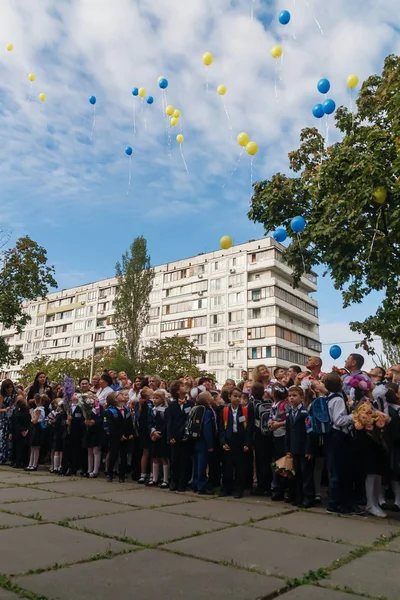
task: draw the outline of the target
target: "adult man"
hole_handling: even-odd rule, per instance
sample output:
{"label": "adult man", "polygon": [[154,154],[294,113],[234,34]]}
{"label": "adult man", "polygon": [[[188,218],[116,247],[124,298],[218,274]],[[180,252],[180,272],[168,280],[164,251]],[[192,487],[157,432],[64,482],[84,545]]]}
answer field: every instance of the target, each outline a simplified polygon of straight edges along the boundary
{"label": "adult man", "polygon": [[321,358],[314,356],[310,356],[306,363],[306,369],[311,373],[308,377],[309,380],[321,380],[326,374],[322,370],[322,362]]}
{"label": "adult man", "polygon": [[79,389],[80,393],[85,394],[87,394],[90,390],[90,382],[88,378],[84,377],[79,380]]}
{"label": "adult man", "polygon": [[385,375],[385,371],[386,370],[381,367],[377,366],[370,370],[369,375],[372,381],[375,385],[375,386],[382,385],[384,382]]}
{"label": "adult man", "polygon": [[236,386],[234,385],[236,385],[234,380],[232,379],[227,379],[224,385],[224,387],[229,387],[230,389],[234,387]]}
{"label": "adult man", "polygon": [[[348,370],[349,374],[361,374],[362,372],[361,370],[364,364],[364,358],[361,354],[353,353],[348,356],[345,362],[345,368]],[[352,389],[350,385],[343,383],[343,392],[348,395]],[[342,379],[343,381],[348,376],[343,374]]]}
{"label": "adult man", "polygon": [[241,375],[241,380],[244,382],[248,380],[248,374],[247,370],[242,370]]}
{"label": "adult man", "polygon": [[97,393],[99,391],[100,387],[100,375],[93,375],[92,382],[91,392]]}
{"label": "adult man", "polygon": [[272,382],[270,383],[276,382],[280,383],[286,376],[287,374],[287,370],[284,368],[280,367],[276,367],[273,372],[274,379],[270,381]]}
{"label": "adult man", "polygon": [[121,390],[121,386],[117,378],[117,374],[116,371],[111,369],[112,370],[109,370],[108,374],[111,378],[112,379],[112,383],[110,387],[112,388],[112,390],[116,392]]}
{"label": "adult man", "polygon": [[296,378],[302,371],[301,367],[294,365],[293,365],[289,367],[288,371],[288,375],[294,382]]}

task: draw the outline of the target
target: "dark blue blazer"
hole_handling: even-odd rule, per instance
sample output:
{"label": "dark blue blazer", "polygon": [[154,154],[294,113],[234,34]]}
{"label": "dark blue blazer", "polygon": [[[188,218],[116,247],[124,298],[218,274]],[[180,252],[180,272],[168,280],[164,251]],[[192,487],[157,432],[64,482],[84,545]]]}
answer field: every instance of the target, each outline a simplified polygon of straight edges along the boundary
{"label": "dark blue blazer", "polygon": [[308,411],[303,405],[298,411],[295,419],[293,409],[288,414],[286,420],[285,448],[287,453],[291,453],[293,455],[304,455],[308,454],[315,455],[316,447],[319,438],[312,433],[307,433],[306,425],[305,422],[308,416]]}
{"label": "dark blue blazer", "polygon": [[[220,442],[221,446],[227,445],[230,446],[234,435],[233,428],[233,422],[232,407],[228,406],[228,418],[227,425],[225,428],[224,417],[224,409],[221,413],[221,420],[219,429],[220,435]],[[237,410],[237,432],[240,445],[249,447],[250,443],[249,430],[248,423],[240,420],[243,416],[243,410],[240,404]]]}
{"label": "dark blue blazer", "polygon": [[185,435],[185,430],[186,424],[190,410],[194,405],[193,401],[188,400],[184,405],[183,411],[177,399],[171,402],[166,410],[167,436],[167,442],[169,443],[171,439],[182,440]]}

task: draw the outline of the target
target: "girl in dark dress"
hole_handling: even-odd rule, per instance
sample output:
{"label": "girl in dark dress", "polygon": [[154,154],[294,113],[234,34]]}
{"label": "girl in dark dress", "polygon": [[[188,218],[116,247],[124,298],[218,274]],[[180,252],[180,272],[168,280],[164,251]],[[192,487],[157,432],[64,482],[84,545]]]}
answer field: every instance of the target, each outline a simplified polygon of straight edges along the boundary
{"label": "girl in dark dress", "polygon": [[67,415],[63,406],[63,401],[59,399],[53,427],[53,432],[52,449],[54,452],[54,464],[53,462],[54,473],[62,474],[62,469],[63,455],[67,437]]}
{"label": "girl in dark dress", "polygon": [[141,461],[141,473],[140,478],[138,481],[139,484],[145,484],[149,465],[150,451],[151,443],[149,425],[150,417],[153,406],[152,400],[153,392],[148,386],[141,389],[139,402],[134,405],[135,415],[135,420],[138,428],[139,436],[139,443],[142,454]]}
{"label": "girl in dark dress", "polygon": [[160,473],[160,463],[162,463],[163,474],[162,481],[160,485],[161,488],[168,488],[169,484],[169,450],[167,442],[167,437],[165,413],[168,406],[165,394],[161,389],[154,392],[153,398],[154,406],[151,413],[149,426],[150,428],[151,446],[152,462],[152,476],[146,485],[153,486],[158,485]]}
{"label": "girl in dark dress", "polygon": [[28,465],[29,459],[29,437],[31,421],[31,416],[25,399],[19,397],[16,401],[15,409],[13,412],[11,419],[11,434],[13,443],[15,450],[15,468],[24,468]]}
{"label": "girl in dark dress", "polygon": [[104,417],[104,412],[103,408],[97,399],[93,395],[94,401],[91,418],[85,420],[86,430],[84,443],[87,448],[88,454],[88,476],[91,478],[97,478],[99,472],[101,461],[101,449],[104,442],[104,429],[103,425]]}
{"label": "girl in dark dress", "polygon": [[45,411],[42,405],[42,397],[37,393],[33,399],[35,405],[30,409],[31,421],[30,459],[28,467],[25,468],[26,471],[37,471],[39,459],[40,449],[43,437],[43,432],[45,425]]}
{"label": "girl in dark dress", "polygon": [[14,402],[17,396],[17,392],[13,383],[10,379],[7,379],[2,382],[0,390],[0,464],[4,464],[11,459],[12,450],[11,452],[12,445],[9,440],[10,430],[10,420]]}

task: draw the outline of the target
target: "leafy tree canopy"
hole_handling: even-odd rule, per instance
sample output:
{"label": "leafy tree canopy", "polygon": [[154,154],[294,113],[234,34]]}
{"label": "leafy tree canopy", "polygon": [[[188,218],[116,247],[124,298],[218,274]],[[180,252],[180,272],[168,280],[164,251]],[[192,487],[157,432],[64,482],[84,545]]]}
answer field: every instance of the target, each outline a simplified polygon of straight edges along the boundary
{"label": "leafy tree canopy", "polygon": [[298,283],[302,273],[320,265],[325,265],[337,289],[342,290],[343,306],[361,302],[372,291],[384,291],[385,298],[375,313],[362,322],[350,323],[352,330],[362,333],[367,344],[376,333],[393,344],[400,343],[400,308],[399,304],[400,248],[400,57],[389,55],[385,61],[382,75],[372,75],[363,84],[356,103],[358,110],[354,115],[345,107],[339,107],[335,114],[336,126],[342,134],[342,140],[326,149],[324,139],[315,127],[303,129],[300,136],[301,144],[299,149],[289,153],[290,168],[297,175],[292,178],[278,172],[269,179],[255,184],[249,217],[252,221],[262,223],[267,233],[280,225],[286,226],[289,233],[291,219],[298,215],[304,216],[308,225],[303,233],[295,237],[285,253],[285,259],[294,269],[294,286]]}
{"label": "leafy tree canopy", "polygon": [[157,374],[164,380],[169,381],[177,377],[182,376],[189,375],[195,378],[205,374],[198,368],[197,364],[204,354],[195,344],[184,337],[175,336],[155,341],[150,345],[143,349],[142,358],[142,373]]}

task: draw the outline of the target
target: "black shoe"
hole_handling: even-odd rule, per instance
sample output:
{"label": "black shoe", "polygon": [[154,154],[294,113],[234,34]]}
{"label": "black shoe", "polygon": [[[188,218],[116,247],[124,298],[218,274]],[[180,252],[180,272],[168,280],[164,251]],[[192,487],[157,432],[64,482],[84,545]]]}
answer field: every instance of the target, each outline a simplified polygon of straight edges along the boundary
{"label": "black shoe", "polygon": [[265,496],[266,493],[265,492],[262,488],[254,488],[250,493],[251,496],[257,496],[261,497]]}
{"label": "black shoe", "polygon": [[390,510],[393,512],[398,512],[396,513],[400,512],[400,506],[396,505],[398,504],[393,504]]}
{"label": "black shoe", "polygon": [[315,506],[315,503],[310,500],[305,499],[302,503],[298,505],[299,507],[300,508],[307,509],[311,508]]}
{"label": "black shoe", "polygon": [[232,495],[231,492],[221,491],[218,495],[218,497],[222,498],[226,497],[230,497]]}
{"label": "black shoe", "polygon": [[274,493],[273,492],[271,500],[274,501],[283,501],[284,499],[284,495],[282,493],[278,492]]}
{"label": "black shoe", "polygon": [[320,495],[316,495],[315,499],[315,503],[320,504],[322,503],[322,497]]}
{"label": "black shoe", "polygon": [[184,486],[179,486],[176,491],[180,492],[184,492],[186,491],[186,487]]}
{"label": "black shoe", "polygon": [[339,507],[332,505],[328,505],[326,509],[326,513],[331,514],[341,514],[341,509],[340,511]]}
{"label": "black shoe", "polygon": [[119,481],[119,483],[125,483],[125,478],[121,478],[120,476]]}
{"label": "black shoe", "polygon": [[69,468],[65,474],[67,476],[75,476],[76,474],[76,472],[75,472],[70,469]]}
{"label": "black shoe", "polygon": [[108,475],[106,479],[107,482],[113,482],[113,476],[109,475]]}
{"label": "black shoe", "polygon": [[215,494],[214,490],[207,489],[203,489],[205,490],[198,491],[198,495],[206,495],[208,496],[215,495]]}
{"label": "black shoe", "polygon": [[347,514],[351,514],[357,516],[364,516],[366,512],[357,505],[355,505],[350,509],[351,511],[351,512]]}
{"label": "black shoe", "polygon": [[174,492],[178,490],[178,486],[174,483],[171,483],[170,486],[170,491]]}
{"label": "black shoe", "polygon": [[167,489],[169,488],[169,484],[168,483],[163,481],[163,482],[160,483],[158,487],[161,489]]}
{"label": "black shoe", "polygon": [[386,503],[380,504],[380,507],[384,510],[391,510],[389,505],[385,502]]}
{"label": "black shoe", "polygon": [[233,499],[239,499],[243,498],[243,493],[241,492],[236,492],[233,497],[235,498]]}

